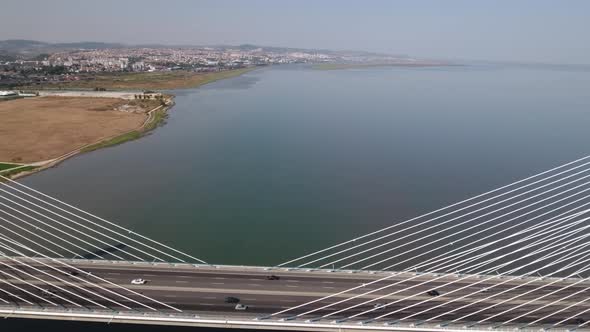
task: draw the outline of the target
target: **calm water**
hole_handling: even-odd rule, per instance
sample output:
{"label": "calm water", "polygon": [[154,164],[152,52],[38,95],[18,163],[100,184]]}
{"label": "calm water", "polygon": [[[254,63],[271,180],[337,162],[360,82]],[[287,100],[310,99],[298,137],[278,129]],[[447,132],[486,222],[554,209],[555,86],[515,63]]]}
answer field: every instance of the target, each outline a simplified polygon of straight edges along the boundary
{"label": "calm water", "polygon": [[338,241],[350,238],[439,207],[590,153],[590,97],[590,72],[549,68],[534,68],[466,66],[442,68],[378,68],[335,71],[320,71],[302,67],[268,68],[193,90],[179,91],[167,124],[143,139],[73,158],[56,168],[25,178],[25,183],[214,263],[272,265]]}

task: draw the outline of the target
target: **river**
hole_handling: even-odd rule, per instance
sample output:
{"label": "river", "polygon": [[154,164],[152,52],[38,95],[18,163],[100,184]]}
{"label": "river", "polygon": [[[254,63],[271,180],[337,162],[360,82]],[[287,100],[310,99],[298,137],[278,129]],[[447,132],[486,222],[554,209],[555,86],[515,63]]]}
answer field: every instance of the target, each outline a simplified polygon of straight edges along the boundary
{"label": "river", "polygon": [[173,91],[177,101],[165,125],[140,140],[74,157],[56,167],[23,179],[24,183],[213,263],[271,265],[411,217],[583,156],[590,152],[590,97],[590,72],[587,68],[542,66],[469,65],[437,68],[409,68],[397,67],[338,70],[315,70],[303,65],[267,68],[191,90]]}

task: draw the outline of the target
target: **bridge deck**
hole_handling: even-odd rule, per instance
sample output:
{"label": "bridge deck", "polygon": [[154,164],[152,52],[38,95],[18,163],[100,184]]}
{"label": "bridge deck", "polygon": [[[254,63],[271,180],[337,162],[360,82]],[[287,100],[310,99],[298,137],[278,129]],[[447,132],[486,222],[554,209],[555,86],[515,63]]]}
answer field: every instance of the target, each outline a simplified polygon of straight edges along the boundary
{"label": "bridge deck", "polygon": [[[152,264],[135,264],[94,261],[75,261],[74,266],[184,310],[182,314],[203,317],[219,317],[248,320],[264,316],[383,278],[391,273],[382,272],[373,274],[366,272],[359,273],[276,269],[268,270],[256,267]],[[416,285],[413,289],[403,291],[368,304],[363,304],[352,310],[320,320],[314,323],[328,323],[373,308],[375,302],[383,304],[417,294],[411,299],[401,301],[385,309],[374,311],[346,323],[356,323],[424,300],[428,302],[367,325],[383,326],[383,322],[390,322],[413,313],[453,300],[470,293],[479,291],[477,296],[470,296],[433,310],[426,315],[414,317],[416,321],[444,313],[497,293],[495,297],[441,317],[437,322],[450,321],[489,305],[500,302],[554,281],[549,279],[545,280],[521,279],[506,282],[507,278],[492,278],[484,282],[485,277],[470,277],[446,287],[441,286],[460,277],[448,276],[424,285],[419,284],[437,277],[430,274],[417,276],[411,273],[396,274],[389,280],[362,287],[357,290],[328,299],[263,320],[278,321],[334,302],[397,282],[395,286],[336,305],[290,321],[301,322],[311,318],[316,318],[362,302]],[[538,291],[501,304],[493,309],[469,317],[469,321],[477,321],[556,290],[567,284],[572,284],[574,279],[557,282]],[[579,291],[590,285],[582,283],[494,318],[490,323],[505,321],[538,307]],[[548,308],[515,320],[516,325],[533,321],[548,313],[586,299],[590,294],[583,292]],[[590,308],[590,300],[552,317],[546,323],[553,323]],[[245,311],[235,311],[235,304],[224,303],[224,299],[229,296],[236,297],[249,308]],[[34,293],[42,293],[39,289],[16,280],[4,279]],[[39,301],[2,283],[0,287],[35,302]],[[46,288],[41,281],[29,278],[25,275],[18,275],[35,285]],[[148,282],[143,285],[131,285],[130,280],[143,277]],[[500,294],[504,290],[529,282],[517,290]],[[435,288],[441,296],[429,296],[426,291]],[[505,284],[494,287],[492,291],[485,293],[480,291],[502,282]],[[132,302],[122,302],[138,310],[146,311]],[[58,298],[50,299],[67,307],[72,307]],[[280,280],[266,280],[268,275],[277,275]],[[450,295],[446,294],[466,285],[471,285]],[[39,265],[38,268],[54,274],[50,269]],[[56,293],[65,297],[70,296],[54,289]],[[27,308],[26,304],[16,301],[15,304]],[[96,297],[95,302],[109,304]],[[75,290],[70,286],[57,283],[65,288]],[[98,293],[107,294],[99,289],[92,289]],[[141,300],[138,296],[130,295],[132,299]],[[8,271],[8,267],[0,267],[2,271]],[[105,287],[112,288],[110,284],[101,284]],[[99,309],[88,305],[89,310]],[[157,308],[171,313],[166,308]],[[72,278],[71,282],[78,282]]]}

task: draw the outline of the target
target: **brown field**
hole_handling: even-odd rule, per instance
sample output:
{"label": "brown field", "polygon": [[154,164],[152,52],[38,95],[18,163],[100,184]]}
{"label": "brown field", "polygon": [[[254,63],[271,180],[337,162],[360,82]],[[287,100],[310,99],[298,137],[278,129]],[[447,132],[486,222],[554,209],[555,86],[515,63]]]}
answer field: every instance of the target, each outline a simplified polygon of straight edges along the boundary
{"label": "brown field", "polygon": [[147,117],[146,113],[132,113],[117,111],[113,109],[130,102],[112,98],[66,97],[40,97],[29,99],[19,99],[0,102],[0,135],[2,139],[0,145],[0,161],[27,163],[53,159],[99,140],[126,133],[142,126]]}
{"label": "brown field", "polygon": [[96,74],[92,78],[92,80],[85,80],[62,83],[48,83],[41,85],[26,86],[20,88],[27,89],[59,88],[62,89],[89,89],[102,88],[108,90],[164,90],[194,88],[208,83],[227,78],[234,77],[255,69],[255,67],[213,72],[195,72],[183,71],[161,72],[121,73]]}

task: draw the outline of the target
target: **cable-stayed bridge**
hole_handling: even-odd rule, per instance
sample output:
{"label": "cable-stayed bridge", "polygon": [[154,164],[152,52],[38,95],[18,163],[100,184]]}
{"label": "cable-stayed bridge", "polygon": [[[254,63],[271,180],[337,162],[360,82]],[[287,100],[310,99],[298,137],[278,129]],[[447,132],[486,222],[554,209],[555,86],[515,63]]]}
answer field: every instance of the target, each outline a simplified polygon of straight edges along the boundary
{"label": "cable-stayed bridge", "polygon": [[8,178],[0,177],[0,312],[7,317],[15,317],[154,324],[321,331],[345,330],[401,330],[406,331],[479,330],[590,330],[590,187],[590,155],[470,198],[405,221],[394,221],[390,226],[270,267],[214,265],[192,255],[149,238]]}

